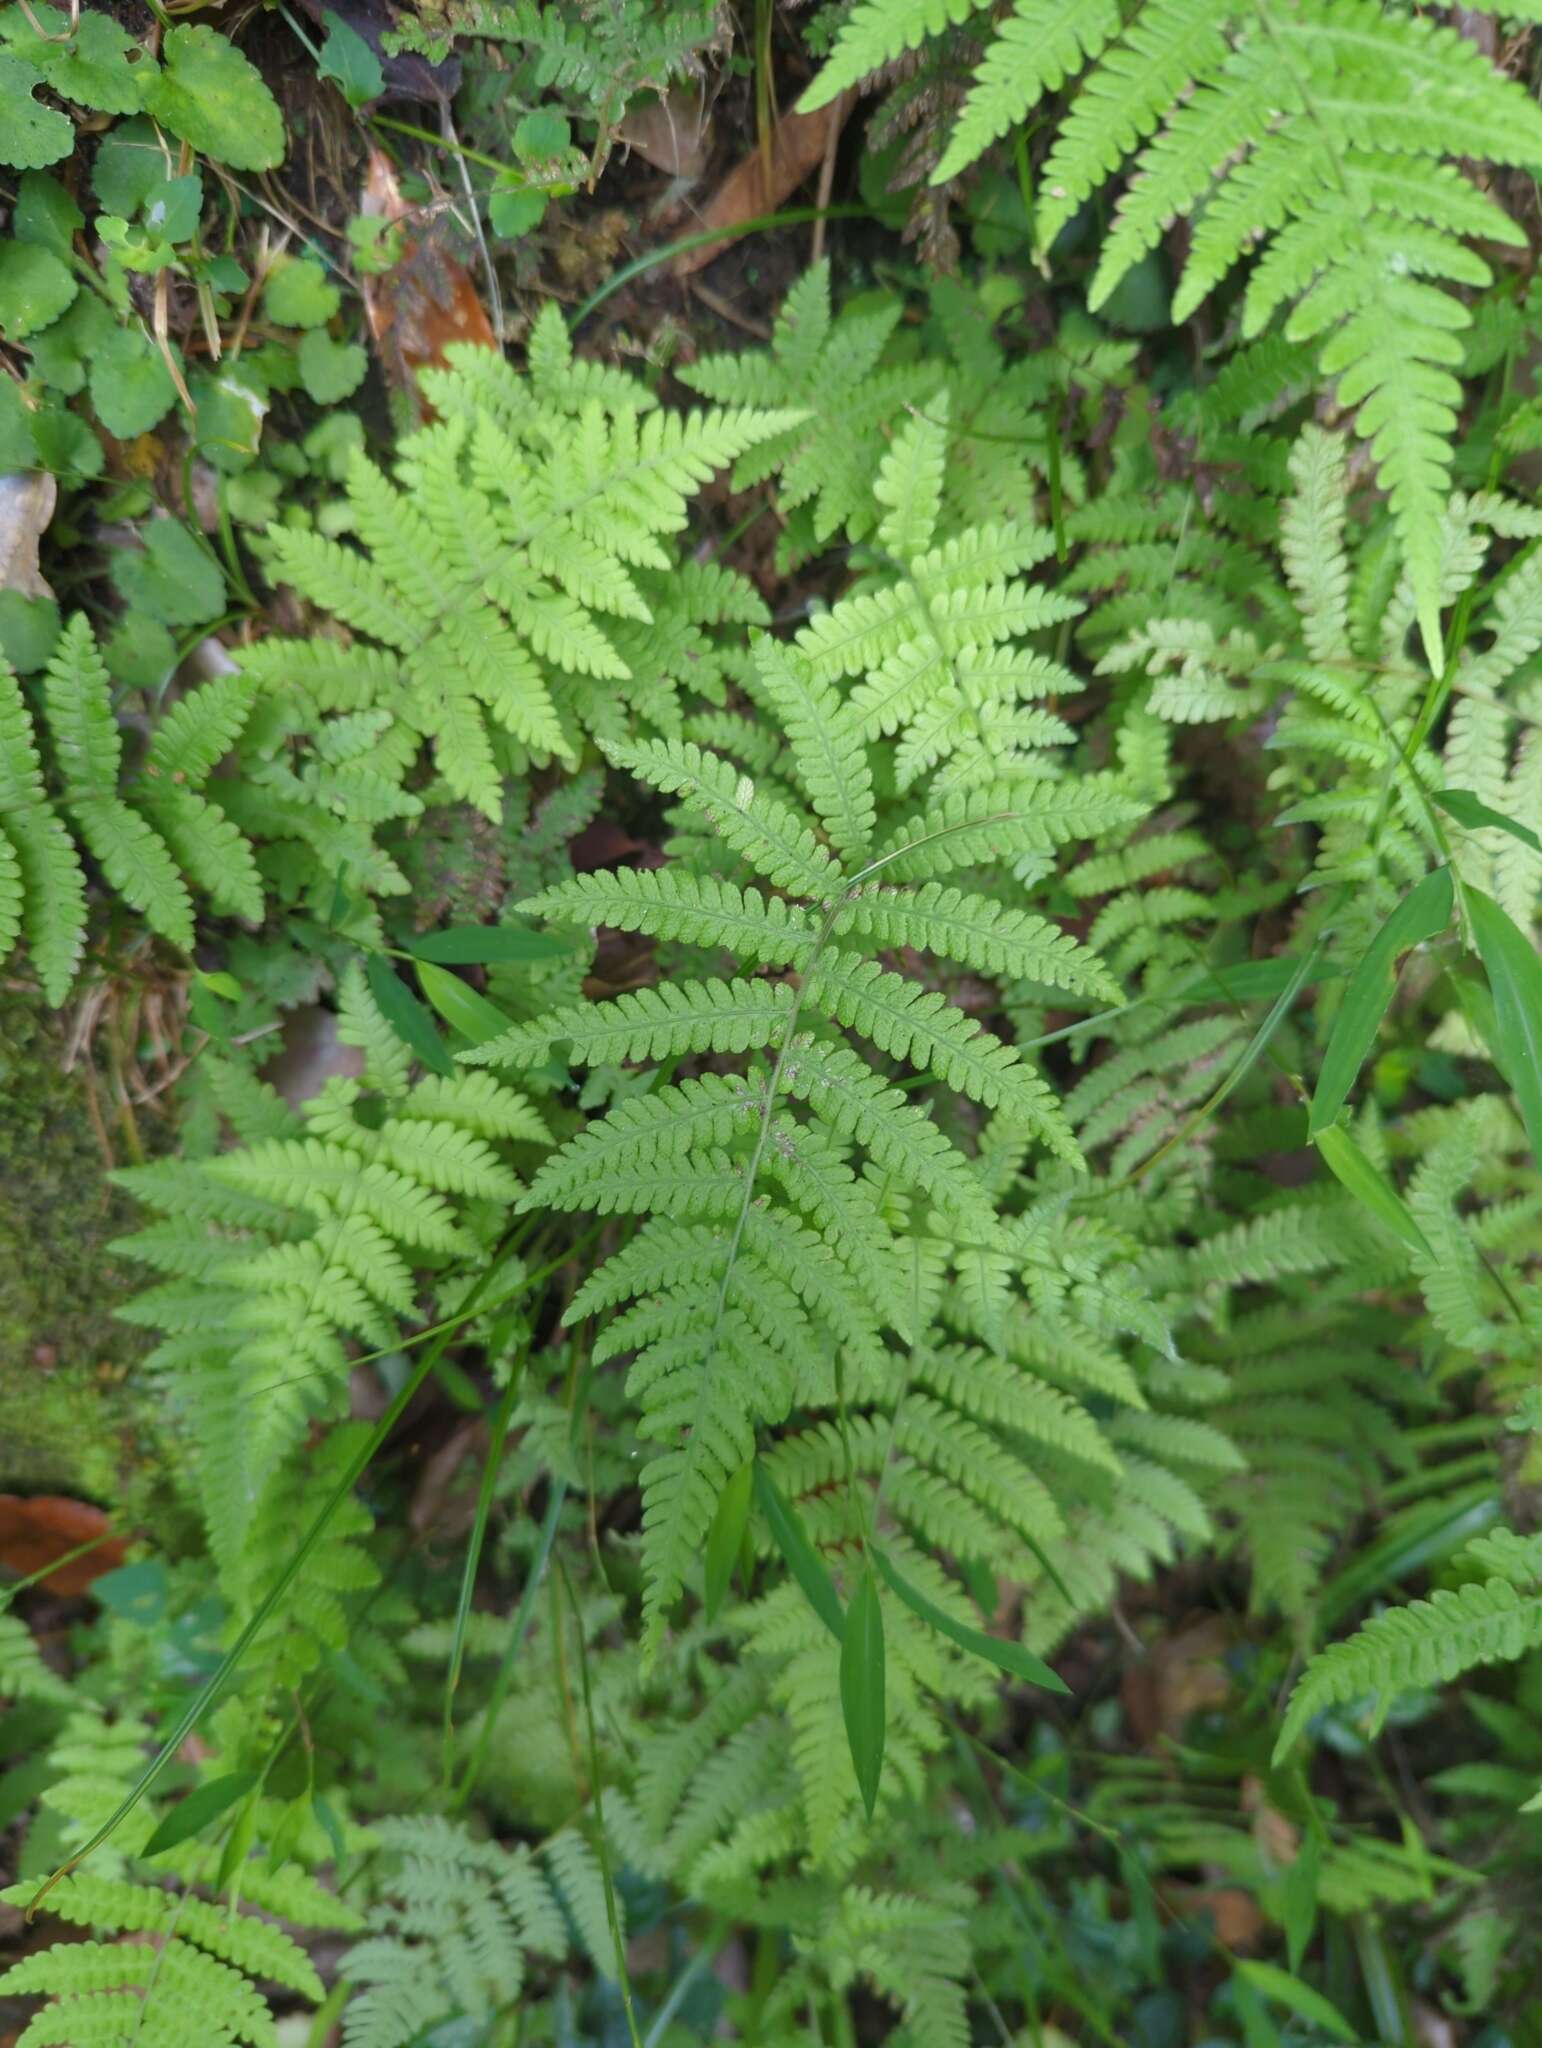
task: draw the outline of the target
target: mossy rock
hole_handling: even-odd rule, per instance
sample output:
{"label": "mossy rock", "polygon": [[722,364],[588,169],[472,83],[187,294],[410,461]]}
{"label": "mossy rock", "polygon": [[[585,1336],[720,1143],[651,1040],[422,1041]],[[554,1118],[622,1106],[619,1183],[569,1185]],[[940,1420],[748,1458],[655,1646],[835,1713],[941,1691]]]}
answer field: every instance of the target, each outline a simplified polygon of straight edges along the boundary
{"label": "mossy rock", "polygon": [[148,1346],[144,1334],[114,1319],[114,1311],[143,1283],[141,1274],[106,1249],[113,1238],[137,1226],[134,1204],[110,1184],[83,1074],[66,1072],[63,1030],[36,1002],[11,992],[0,1007],[0,1415],[0,1490],[23,1494],[62,1493],[99,1502],[123,1525],[168,1534],[175,1520],[173,1458],[134,1368]]}

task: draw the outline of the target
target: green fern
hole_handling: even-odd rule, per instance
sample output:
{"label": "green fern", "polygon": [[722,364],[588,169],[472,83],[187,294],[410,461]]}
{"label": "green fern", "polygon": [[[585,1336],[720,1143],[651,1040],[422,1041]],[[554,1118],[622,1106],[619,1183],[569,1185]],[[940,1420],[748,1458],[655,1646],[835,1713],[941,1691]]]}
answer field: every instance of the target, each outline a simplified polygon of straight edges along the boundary
{"label": "green fern", "polygon": [[[271,572],[362,638],[349,644],[268,639],[244,658],[244,672],[269,689],[300,687],[323,712],[379,710],[432,744],[438,771],[451,793],[496,819],[506,767],[556,757],[575,764],[583,731],[615,731],[610,707],[637,692],[640,708],[667,729],[679,722],[670,673],[633,674],[611,621],[651,624],[669,601],[676,567],[670,545],[695,488],[761,441],[786,432],[798,415],[740,410],[681,415],[662,409],[636,381],[574,362],[560,313],[548,306],[532,338],[529,378],[484,350],[460,349],[452,368],[427,374],[423,383],[440,419],[401,445],[394,482],[357,454],[347,477],[350,524],[363,548],[278,525],[268,533]],[[690,581],[696,622],[762,616],[752,596],[736,579],[719,572]]]}
{"label": "green fern", "polygon": [[41,709],[60,795],[52,800],[29,707],[13,671],[0,659],[0,959],[23,934],[50,1005],[63,1004],[79,966],[87,935],[87,882],[73,829],[111,887],[153,930],[185,953],[195,941],[190,880],[222,911],[255,922],[263,916],[263,890],[253,849],[217,801],[201,793],[216,764],[234,745],[251,711],[251,688],[238,677],[223,676],[192,691],[160,722],[127,793],[120,793],[122,740],[113,709],[108,675],[85,615],[78,614],[67,624],[44,673]]}
{"label": "green fern", "polygon": [[[1096,311],[1178,216],[1196,223],[1171,310],[1183,321],[1246,256],[1251,261],[1242,310],[1243,339],[1261,335],[1287,305],[1286,339],[1320,344],[1320,362],[1372,449],[1414,590],[1418,625],[1431,667],[1440,666],[1441,528],[1461,393],[1454,373],[1469,312],[1448,286],[1484,287],[1493,275],[1470,242],[1516,243],[1521,230],[1460,172],[1464,157],[1534,168],[1542,159],[1542,117],[1524,93],[1457,31],[1367,0],[1258,0],[1241,14],[1212,0],[1147,0],[1127,22],[1107,3],[1067,10],[1055,0],[1018,0],[983,62],[933,180],[947,182],[1090,64],[1040,171],[1035,233],[1041,253],[1123,165],[1132,172],[1102,249],[1089,300]],[[870,0],[856,10],[803,105],[816,107],[967,11],[948,0]]]}

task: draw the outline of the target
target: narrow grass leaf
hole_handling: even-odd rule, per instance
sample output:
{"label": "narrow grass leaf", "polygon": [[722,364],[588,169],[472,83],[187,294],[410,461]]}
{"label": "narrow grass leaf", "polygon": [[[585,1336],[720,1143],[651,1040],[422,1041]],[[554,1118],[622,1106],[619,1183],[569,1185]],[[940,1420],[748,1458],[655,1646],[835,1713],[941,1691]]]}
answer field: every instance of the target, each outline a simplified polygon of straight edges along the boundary
{"label": "narrow grass leaf", "polygon": [[1325,1164],[1356,1201],[1415,1250],[1432,1257],[1431,1248],[1401,1196],[1342,1125],[1332,1124],[1316,1133],[1315,1143]]}
{"label": "narrow grass leaf", "polygon": [[431,1014],[409,991],[383,955],[370,955],[366,967],[366,978],[372,995],[387,1023],[430,1071],[445,1078],[455,1073],[454,1064],[433,1022]]}
{"label": "narrow grass leaf", "polygon": [[1485,804],[1470,791],[1459,789],[1433,791],[1433,801],[1464,827],[1474,830],[1489,828],[1501,830],[1533,850],[1542,853],[1542,840],[1535,831]]}
{"label": "narrow grass leaf", "polygon": [[1309,1115],[1309,1136],[1315,1140],[1319,1132],[1335,1121],[1358,1075],[1392,995],[1396,962],[1410,947],[1438,936],[1450,919],[1453,897],[1451,870],[1443,866],[1424,878],[1391,913],[1357,965],[1330,1034]]}
{"label": "narrow grass leaf", "polygon": [[511,1028],[513,1020],[457,976],[438,965],[420,959],[415,961],[415,969],[425,998],[450,1027],[475,1046],[488,1041]]}
{"label": "narrow grass leaf", "polygon": [[730,1479],[719,1502],[707,1539],[705,1558],[705,1582],[704,1601],[707,1620],[714,1620],[726,1596],[747,1523],[754,1481],[754,1461],[750,1460]]}
{"label": "narrow grass leaf", "polygon": [[241,1771],[218,1778],[198,1787],[168,1813],[153,1832],[142,1852],[145,1856],[157,1855],[200,1833],[232,1805],[252,1791],[257,1782],[257,1773],[250,1771]]}
{"label": "narrow grass leaf", "polygon": [[845,1617],[830,1575],[814,1550],[793,1507],[784,1498],[759,1460],[754,1462],[754,1493],[776,1545],[815,1612],[839,1642],[844,1642]]}
{"label": "narrow grass leaf", "polygon": [[1287,1971],[1268,1963],[1242,1959],[1234,1965],[1237,1974],[1259,1994],[1286,2008],[1314,2026],[1345,2042],[1356,2043],[1360,2038],[1335,2005],[1322,1994]]}
{"label": "narrow grass leaf", "polygon": [[1477,947],[1488,977],[1495,1008],[1495,1047],[1518,1100],[1535,1161],[1542,1164],[1542,962],[1528,936],[1521,932],[1503,909],[1482,891],[1469,888],[1466,892]]}
{"label": "narrow grass leaf", "polygon": [[920,1619],[959,1648],[1022,1681],[1067,1696],[1071,1690],[1047,1664],[1022,1646],[961,1623],[937,1606],[899,1572],[881,1551],[873,1552],[879,1573],[893,1592]]}
{"label": "narrow grass leaf", "polygon": [[875,1573],[869,1563],[864,1569],[847,1608],[840,1660],[840,1688],[844,1721],[858,1787],[869,1821],[874,1813],[881,1776],[885,1738],[885,1649],[881,1606]]}

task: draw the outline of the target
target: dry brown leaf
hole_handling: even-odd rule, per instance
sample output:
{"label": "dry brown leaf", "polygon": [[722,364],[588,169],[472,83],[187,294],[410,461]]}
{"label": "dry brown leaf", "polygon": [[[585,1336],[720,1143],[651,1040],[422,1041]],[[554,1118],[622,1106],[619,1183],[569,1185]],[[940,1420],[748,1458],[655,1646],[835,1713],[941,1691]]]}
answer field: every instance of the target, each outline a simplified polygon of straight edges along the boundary
{"label": "dry brown leaf", "polygon": [[709,125],[704,93],[700,85],[677,84],[662,96],[654,95],[635,99],[615,132],[617,140],[655,167],[672,176],[685,179],[699,179],[706,167],[709,142]]}
{"label": "dry brown leaf", "polygon": [[52,597],[53,593],[40,572],[38,547],[51,519],[57,498],[57,480],[45,471],[0,475],[0,590],[15,591],[28,598]]}
{"label": "dry brown leaf", "polygon": [[[746,157],[726,178],[702,213],[701,230],[730,229],[775,210],[819,167],[856,102],[856,92],[848,92],[812,114],[789,112],[778,121],[772,136],[769,181],[764,154],[758,149]],[[724,239],[690,250],[675,260],[673,275],[687,278],[714,260],[728,244]]]}
{"label": "dry brown leaf", "polygon": [[[468,269],[444,244],[433,222],[419,238],[403,238],[400,260],[384,274],[359,280],[371,336],[389,381],[413,397],[423,418],[432,416],[419,391],[416,373],[426,366],[443,366],[447,346],[461,342],[497,349],[497,338]],[[388,159],[379,150],[371,150],[360,211],[393,223],[402,223],[409,212]]]}
{"label": "dry brown leaf", "polygon": [[1189,1628],[1155,1642],[1145,1658],[1125,1671],[1121,1689],[1124,1707],[1136,1737],[1145,1747],[1180,1734],[1191,1714],[1224,1703],[1232,1686],[1223,1661],[1230,1639],[1225,1619],[1211,1615]]}
{"label": "dry brown leaf", "polygon": [[86,1542],[96,1547],[43,1577],[41,1584],[49,1591],[68,1596],[86,1592],[95,1579],[123,1564],[125,1551],[124,1541],[112,1535],[110,1518],[100,1509],[88,1503],[62,1496],[36,1496],[29,1498],[0,1493],[0,1565],[25,1578],[32,1575]]}

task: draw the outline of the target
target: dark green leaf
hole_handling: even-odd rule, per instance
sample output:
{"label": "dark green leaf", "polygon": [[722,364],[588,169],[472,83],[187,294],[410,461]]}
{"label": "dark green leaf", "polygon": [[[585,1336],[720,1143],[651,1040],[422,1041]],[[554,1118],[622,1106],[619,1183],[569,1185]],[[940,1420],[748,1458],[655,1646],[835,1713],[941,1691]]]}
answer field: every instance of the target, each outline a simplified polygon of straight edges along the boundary
{"label": "dark green leaf", "polygon": [[1542,962],[1528,936],[1522,933],[1500,906],[1480,890],[1468,888],[1465,892],[1477,947],[1488,977],[1495,1008],[1495,1048],[1518,1100],[1535,1161],[1542,1165]]}
{"label": "dark green leaf", "polygon": [[1542,840],[1534,830],[1485,805],[1472,792],[1459,789],[1434,791],[1432,800],[1463,826],[1474,830],[1488,828],[1501,830],[1538,852],[1542,852]]}
{"label": "dark green leaf", "polygon": [[881,1607],[875,1574],[868,1563],[863,1570],[847,1609],[840,1659],[840,1687],[844,1722],[859,1790],[869,1820],[873,1817],[881,1775],[886,1727],[885,1704],[885,1650]]}
{"label": "dark green leaf", "polygon": [[224,607],[226,596],[225,578],[219,564],[179,520],[166,518],[151,520],[143,530],[143,552],[121,547],[112,552],[111,575],[128,606],[168,626],[198,625],[216,617]]}
{"label": "dark green leaf", "polygon": [[66,264],[49,250],[31,243],[0,241],[0,337],[15,343],[52,323],[69,307],[80,287]]}
{"label": "dark green leaf", "polygon": [[473,1045],[481,1044],[509,1030],[513,1021],[489,1001],[454,974],[430,962],[417,960],[415,968],[425,998],[450,1026]]}
{"label": "dark green leaf", "polygon": [[1294,1861],[1289,1867],[1282,1881],[1282,1922],[1287,1940],[1289,1963],[1292,1972],[1298,1972],[1316,1923],[1319,1899],[1319,1877],[1322,1854],[1322,1836],[1315,1826],[1308,1829]]}
{"label": "dark green leaf", "polygon": [[197,1788],[168,1813],[153,1832],[142,1852],[145,1856],[153,1856],[173,1847],[199,1833],[235,1803],[246,1796],[257,1784],[257,1772],[240,1771],[211,1781]]}
{"label": "dark green leaf", "polygon": [[454,1064],[433,1022],[431,1014],[410,992],[384,956],[371,955],[367,962],[366,972],[369,988],[386,1021],[431,1072],[444,1076],[454,1074]]}
{"label": "dark green leaf", "polygon": [[1340,1125],[1331,1124],[1317,1133],[1314,1141],[1326,1165],[1351,1195],[1407,1244],[1429,1257],[1432,1250],[1412,1215],[1392,1184],[1382,1175],[1348,1131]]}
{"label": "dark green leaf", "polygon": [[335,1811],[321,1795],[313,1795],[311,1803],[316,1819],[327,1836],[333,1851],[335,1861],[340,1867],[345,1859],[346,1851],[345,1840],[340,1822]]}
{"label": "dark green leaf", "polygon": [[845,1621],[842,1607],[829,1573],[815,1552],[795,1511],[782,1495],[758,1458],[753,1464],[755,1497],[777,1546],[814,1611],[839,1642],[844,1640]]}
{"label": "dark green leaf", "polygon": [[1060,1694],[1069,1694],[1070,1689],[1046,1663],[1022,1646],[956,1621],[906,1579],[880,1550],[872,1553],[884,1581],[905,1605],[932,1628],[960,1648],[1020,1680]]}
{"label": "dark green leaf", "polygon": [[1333,1025],[1311,1106],[1308,1135],[1313,1138],[1336,1119],[1368,1053],[1392,994],[1396,961],[1411,947],[1439,935],[1449,920],[1453,896],[1450,869],[1442,867],[1425,877],[1394,910],[1378,932],[1355,969]]}
{"label": "dark green leaf", "polygon": [[507,925],[472,925],[451,927],[408,940],[405,949],[416,958],[446,965],[488,964],[499,962],[539,962],[569,956],[574,950],[573,942],[563,935],[530,931]]}
{"label": "dark green leaf", "polygon": [[1335,2006],[1322,1994],[1278,1966],[1257,1961],[1237,1961],[1234,1966],[1237,1974],[1259,1994],[1285,2007],[1315,2027],[1349,2043],[1357,2042],[1359,2037]]}
{"label": "dark green leaf", "polygon": [[256,1835],[259,1809],[258,1799],[255,1795],[248,1798],[238,1814],[223,1849],[215,1880],[215,1889],[222,1891],[234,1881],[241,1866],[246,1861]]}
{"label": "dark green leaf", "polygon": [[721,1497],[708,1535],[705,1556],[705,1610],[708,1621],[715,1619],[725,1598],[747,1524],[755,1467],[751,1459],[730,1479]]}
{"label": "dark green leaf", "polygon": [[84,216],[58,179],[34,169],[20,179],[10,229],[17,240],[46,248],[68,263],[73,252],[73,236],[84,227]]}
{"label": "dark green leaf", "polygon": [[350,106],[357,108],[380,96],[386,86],[380,59],[366,40],[334,11],[329,9],[323,16],[327,31],[320,53],[318,68],[320,75],[336,82]]}

